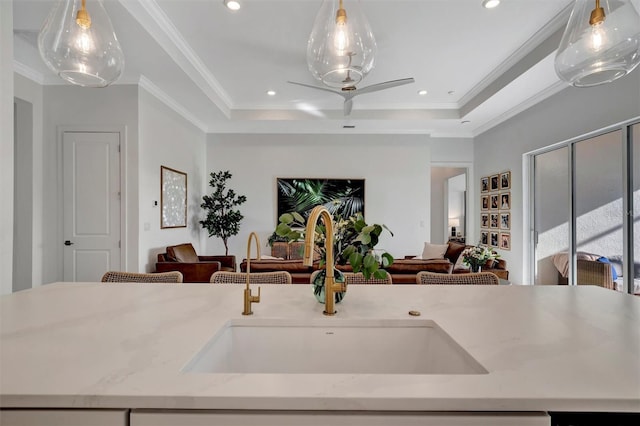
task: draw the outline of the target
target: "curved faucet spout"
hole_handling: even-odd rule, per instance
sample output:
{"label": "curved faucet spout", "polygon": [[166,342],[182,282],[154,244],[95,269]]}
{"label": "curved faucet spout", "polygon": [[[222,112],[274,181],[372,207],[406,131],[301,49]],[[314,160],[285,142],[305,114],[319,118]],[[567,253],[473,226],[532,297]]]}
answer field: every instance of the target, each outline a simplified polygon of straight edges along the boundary
{"label": "curved faucet spout", "polygon": [[313,262],[314,238],[315,228],[320,217],[322,217],[325,227],[325,276],[326,274],[324,287],[325,293],[325,310],[322,312],[326,315],[334,315],[336,312],[334,308],[334,292],[345,291],[347,287],[342,283],[336,283],[334,276],[334,264],[333,241],[334,237],[333,226],[333,219],[329,211],[323,206],[317,206],[312,210],[308,219],[305,234],[305,247],[303,260],[303,264],[307,266],[311,266]]}
{"label": "curved faucet spout", "polygon": [[246,264],[247,262],[246,275],[246,287],[244,291],[244,309],[242,313],[244,315],[249,315],[253,314],[251,307],[251,303],[260,303],[260,287],[258,287],[258,295],[253,297],[250,287],[250,265],[251,259],[250,255],[252,238],[255,241],[257,258],[255,259],[260,260],[261,255],[260,252],[260,245],[258,236],[255,232],[251,232],[248,238],[247,247]]}

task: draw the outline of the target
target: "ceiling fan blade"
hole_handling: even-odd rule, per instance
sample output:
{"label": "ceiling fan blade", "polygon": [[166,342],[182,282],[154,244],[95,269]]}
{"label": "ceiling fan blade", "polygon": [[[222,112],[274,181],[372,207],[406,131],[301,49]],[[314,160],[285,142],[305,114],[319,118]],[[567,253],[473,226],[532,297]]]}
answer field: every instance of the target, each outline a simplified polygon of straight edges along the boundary
{"label": "ceiling fan blade", "polygon": [[342,93],[337,91],[322,87],[307,84],[303,83],[295,82],[291,81],[287,81],[287,83],[288,83],[301,86],[310,88],[324,91],[332,93],[344,97]]}
{"label": "ceiling fan blade", "polygon": [[344,110],[344,116],[349,116],[352,110],[353,104],[353,100],[351,99],[345,99],[343,110]]}
{"label": "ceiling fan blade", "polygon": [[414,78],[405,78],[403,79],[393,80],[371,85],[356,89],[354,96],[360,94],[383,90],[390,88],[412,83],[415,82]]}

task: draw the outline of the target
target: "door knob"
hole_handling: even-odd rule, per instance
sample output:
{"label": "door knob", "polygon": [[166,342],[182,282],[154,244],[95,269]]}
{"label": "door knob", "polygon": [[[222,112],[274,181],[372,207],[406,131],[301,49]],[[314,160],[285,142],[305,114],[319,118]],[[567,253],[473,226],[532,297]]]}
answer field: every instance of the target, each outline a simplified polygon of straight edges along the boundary
{"label": "door knob", "polygon": [[64,243],[64,245],[69,246],[75,244],[70,241],[71,240],[66,240]]}

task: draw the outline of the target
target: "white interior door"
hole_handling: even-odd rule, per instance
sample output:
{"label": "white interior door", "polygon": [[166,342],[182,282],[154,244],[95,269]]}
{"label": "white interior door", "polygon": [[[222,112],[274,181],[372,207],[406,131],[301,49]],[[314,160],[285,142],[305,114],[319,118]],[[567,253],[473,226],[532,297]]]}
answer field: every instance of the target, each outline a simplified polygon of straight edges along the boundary
{"label": "white interior door", "polygon": [[95,132],[63,132],[63,170],[64,228],[63,235],[64,253],[64,281],[99,281],[106,270],[120,270],[120,188],[119,133]]}

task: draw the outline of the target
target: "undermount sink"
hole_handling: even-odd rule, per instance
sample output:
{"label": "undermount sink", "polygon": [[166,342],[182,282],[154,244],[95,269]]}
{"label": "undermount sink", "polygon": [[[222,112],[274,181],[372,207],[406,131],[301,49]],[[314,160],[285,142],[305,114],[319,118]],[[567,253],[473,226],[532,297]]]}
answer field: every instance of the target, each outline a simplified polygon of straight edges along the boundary
{"label": "undermount sink", "polygon": [[229,320],[185,366],[182,372],[209,373],[228,373],[315,374],[484,374],[489,373],[476,360],[433,321],[418,319],[396,320],[352,320],[348,319],[292,320],[243,318]]}

